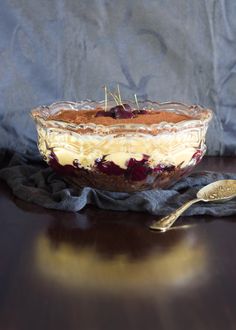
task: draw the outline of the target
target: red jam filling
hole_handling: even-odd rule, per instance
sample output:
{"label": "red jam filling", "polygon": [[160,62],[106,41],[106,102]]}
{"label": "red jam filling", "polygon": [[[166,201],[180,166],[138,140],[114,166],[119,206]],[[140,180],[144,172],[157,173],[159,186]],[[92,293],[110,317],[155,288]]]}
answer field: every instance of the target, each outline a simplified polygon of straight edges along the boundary
{"label": "red jam filling", "polygon": [[[124,175],[124,178],[131,181],[141,181],[146,179],[148,175],[153,174],[160,174],[164,172],[168,172],[169,173],[175,170],[176,167],[173,165],[165,165],[160,163],[154,168],[149,167],[148,162],[149,156],[143,154],[143,159],[139,161],[133,158],[130,158],[127,164],[127,169],[122,168],[111,161],[106,161],[105,156],[102,159],[96,160],[94,168],[95,170],[103,173],[108,175],[119,176]],[[73,165],[64,165],[59,164],[58,160],[54,152],[52,152],[49,158],[49,164],[54,170],[60,174],[67,175],[76,175],[76,172],[81,169],[79,162],[77,159],[74,160]],[[202,154],[202,150],[197,150],[192,157],[197,163],[201,160]]]}

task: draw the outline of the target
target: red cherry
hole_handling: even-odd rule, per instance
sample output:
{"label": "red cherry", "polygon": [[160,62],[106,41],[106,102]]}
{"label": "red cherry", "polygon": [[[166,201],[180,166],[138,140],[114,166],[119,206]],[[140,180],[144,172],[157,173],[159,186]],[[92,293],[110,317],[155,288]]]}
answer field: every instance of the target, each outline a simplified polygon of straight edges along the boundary
{"label": "red cherry", "polygon": [[129,104],[125,104],[121,105],[118,105],[114,107],[113,107],[108,111],[100,110],[96,113],[95,117],[111,117],[115,119],[122,119],[131,118],[134,116],[132,112],[132,109]]}
{"label": "red cherry", "polygon": [[124,174],[125,170],[121,168],[113,162],[111,161],[105,161],[101,160],[103,161],[98,161],[96,165],[97,165],[98,170],[108,175],[114,175],[118,176]]}
{"label": "red cherry", "polygon": [[132,110],[132,109],[129,104],[123,104],[122,108],[123,106],[127,112],[128,111],[131,112]]}
{"label": "red cherry", "polygon": [[128,109],[131,109],[130,106],[125,104],[124,107],[122,105],[118,105],[110,109],[109,111],[112,115],[113,118],[117,119],[121,119],[132,118],[134,116],[131,110]]}
{"label": "red cherry", "polygon": [[108,111],[100,110],[102,111],[98,111],[95,116],[96,117],[112,117],[111,113]]}
{"label": "red cherry", "polygon": [[70,165],[61,165],[59,162],[57,157],[53,151],[52,151],[50,155],[49,156],[49,165],[58,173],[64,175],[75,175],[76,168],[74,166]]}
{"label": "red cherry", "polygon": [[137,115],[142,114],[147,114],[147,110],[135,110],[134,109],[133,114]]}
{"label": "red cherry", "polygon": [[126,177],[131,180],[134,181],[141,181],[145,179],[150,173],[151,175],[152,170],[146,163],[148,159],[149,158],[145,157],[140,161],[135,160],[137,159],[131,158],[129,161],[127,167]]}

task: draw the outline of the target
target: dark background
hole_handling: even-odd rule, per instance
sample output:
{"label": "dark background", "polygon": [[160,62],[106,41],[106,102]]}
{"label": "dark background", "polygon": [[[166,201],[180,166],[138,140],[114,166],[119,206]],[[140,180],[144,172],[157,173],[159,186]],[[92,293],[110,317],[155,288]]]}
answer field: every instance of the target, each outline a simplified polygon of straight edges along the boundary
{"label": "dark background", "polygon": [[119,82],[123,97],[131,97],[135,93],[142,99],[148,98],[162,101],[177,100],[189,103],[198,103],[214,110],[215,116],[207,136],[208,153],[212,155],[236,154],[236,115],[235,111],[236,99],[236,1],[232,0],[121,0],[117,1],[105,0],[1,0],[0,11],[0,93],[1,100],[0,109],[0,146],[25,151],[36,146],[36,135],[34,125],[29,115],[30,109],[38,104],[47,104],[57,100],[103,99],[102,85],[106,84],[113,89]]}

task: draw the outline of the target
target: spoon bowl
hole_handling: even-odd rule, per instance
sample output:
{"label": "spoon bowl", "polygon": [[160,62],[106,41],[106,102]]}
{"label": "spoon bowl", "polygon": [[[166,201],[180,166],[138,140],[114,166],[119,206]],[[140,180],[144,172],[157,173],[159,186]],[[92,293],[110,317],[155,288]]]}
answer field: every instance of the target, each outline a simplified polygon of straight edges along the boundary
{"label": "spoon bowl", "polygon": [[221,202],[229,200],[236,197],[236,180],[220,180],[207,185],[200,189],[197,194],[197,198],[194,199],[187,202],[169,215],[165,217],[160,220],[154,222],[149,228],[153,230],[165,231],[169,229],[175,222],[183,212],[193,204],[200,201],[207,202]]}
{"label": "spoon bowl", "polygon": [[205,202],[216,201],[222,201],[230,199],[235,197],[236,195],[236,180],[221,180],[214,182],[200,189],[197,194],[197,198]]}

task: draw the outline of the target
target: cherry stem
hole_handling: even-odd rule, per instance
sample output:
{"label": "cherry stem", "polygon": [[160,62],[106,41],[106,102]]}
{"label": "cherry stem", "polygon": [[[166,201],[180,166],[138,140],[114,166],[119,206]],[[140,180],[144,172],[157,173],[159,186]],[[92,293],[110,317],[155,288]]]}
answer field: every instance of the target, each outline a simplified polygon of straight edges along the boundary
{"label": "cherry stem", "polygon": [[125,109],[123,110],[126,110],[124,105],[123,104],[121,96],[119,84],[117,84],[117,88],[120,105]]}
{"label": "cherry stem", "polygon": [[119,84],[117,84],[118,97],[119,99],[120,105],[122,105],[121,93],[120,92]]}
{"label": "cherry stem", "polygon": [[109,91],[107,92],[112,96],[114,100],[117,105],[121,105],[119,103],[119,97],[118,97],[114,94]]}
{"label": "cherry stem", "polygon": [[105,84],[104,88],[105,96],[105,111],[107,111],[108,105],[108,98],[107,91],[107,87]]}
{"label": "cherry stem", "polygon": [[134,94],[135,102],[137,106],[138,110],[140,108],[139,105],[138,101],[137,96],[138,95]]}

